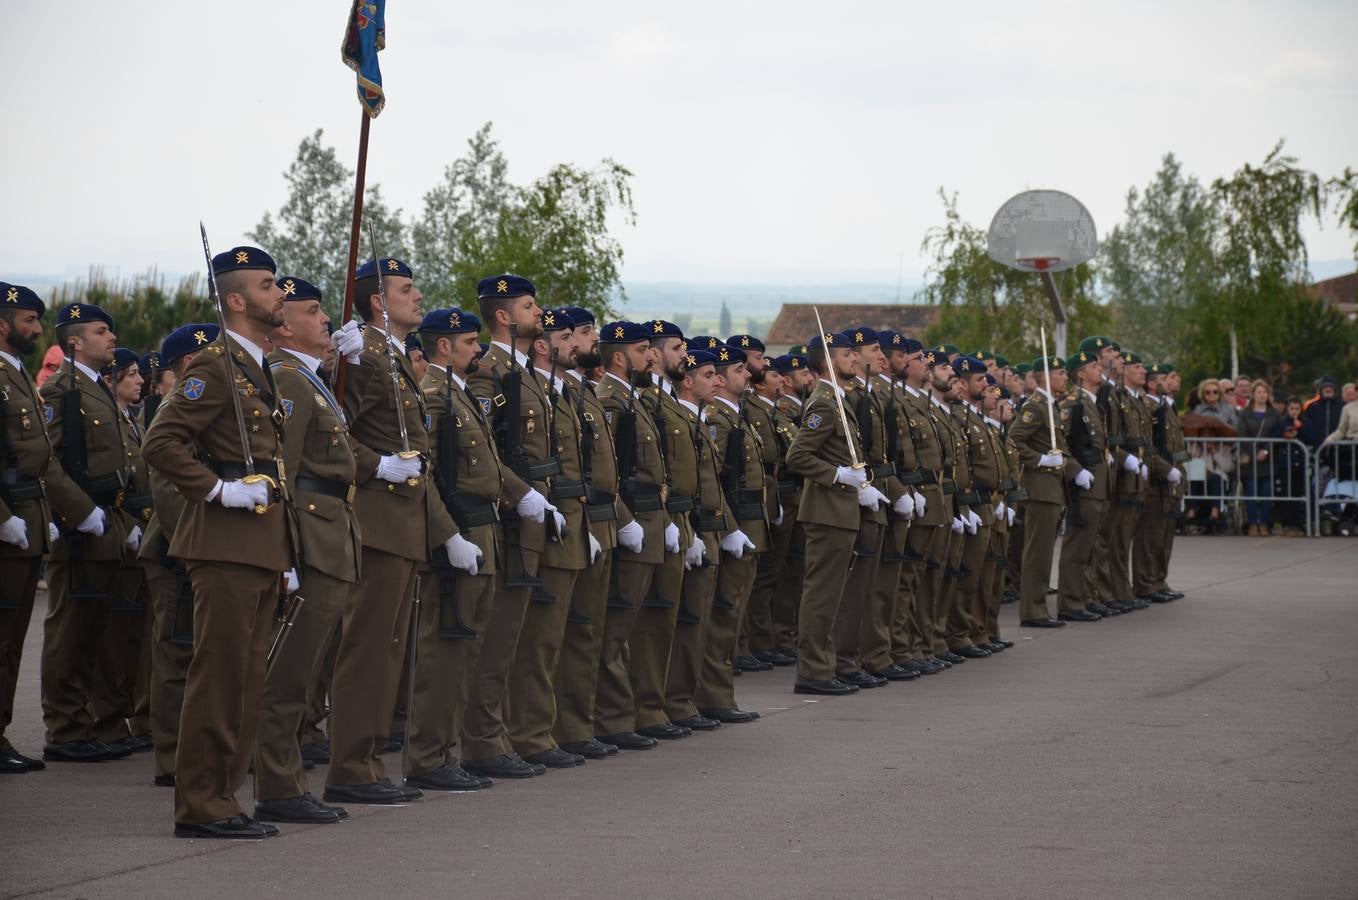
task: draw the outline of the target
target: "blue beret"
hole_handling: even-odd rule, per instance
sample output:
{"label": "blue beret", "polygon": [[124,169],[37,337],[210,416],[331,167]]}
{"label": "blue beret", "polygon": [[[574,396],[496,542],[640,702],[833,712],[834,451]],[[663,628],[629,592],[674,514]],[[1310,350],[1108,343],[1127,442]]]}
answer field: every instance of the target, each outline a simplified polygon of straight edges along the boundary
{"label": "blue beret", "polygon": [[258,248],[247,246],[238,246],[222,253],[216,254],[212,259],[212,269],[215,276],[238,270],[265,270],[276,273],[277,267],[275,262],[269,254]]}
{"label": "blue beret", "polygon": [[854,336],[852,332],[844,331],[830,333],[824,336],[818,335],[812,338],[807,344],[808,349],[821,347],[826,344],[832,349],[852,349],[854,345]]}
{"label": "blue beret", "polygon": [[872,328],[865,326],[860,326],[844,332],[852,337],[852,346],[859,347],[875,343],[879,343],[879,337],[877,332]]}
{"label": "blue beret", "polygon": [[574,318],[569,313],[568,308],[561,307],[559,308],[550,308],[543,311],[542,320],[543,328],[545,332],[561,331],[575,328]]}
{"label": "blue beret", "polygon": [[737,364],[744,364],[747,360],[747,354],[739,348],[723,344],[712,351],[716,357],[716,363],[719,367]]}
{"label": "blue beret", "polygon": [[40,318],[45,314],[45,305],[34,291],[24,286],[0,282],[0,295],[4,296],[0,308],[9,309],[31,310],[37,312]]}
{"label": "blue beret", "polygon": [[577,327],[588,324],[593,325],[596,321],[595,315],[586,308],[578,306],[563,307]]}
{"label": "blue beret", "polygon": [[536,296],[536,288],[531,280],[512,274],[502,274],[481,279],[477,285],[477,293],[478,299],[511,298],[527,295]]}
{"label": "blue beret", "polygon": [[152,350],[141,356],[138,362],[139,368],[142,372],[148,374],[152,372],[163,368],[161,361],[160,352],[156,350]]}
{"label": "blue beret", "polygon": [[423,346],[418,337],[417,332],[410,332],[405,336],[404,345],[408,355],[412,351],[418,350],[423,354]]}
{"label": "blue beret", "polygon": [[688,337],[687,342],[688,347],[715,351],[715,349],[723,345],[724,342],[714,336],[702,335]]}
{"label": "blue beret", "polygon": [[457,308],[444,308],[432,310],[424,315],[418,331],[444,334],[479,333],[482,326],[478,317],[473,314]]}
{"label": "blue beret", "polygon": [[939,348],[923,349],[923,360],[927,366],[932,367],[940,365],[947,365],[948,361],[945,352]]}
{"label": "blue beret", "polygon": [[705,365],[716,365],[718,361],[716,355],[706,350],[692,349],[687,352],[682,363],[683,370],[686,372],[695,370]]}
{"label": "blue beret", "polygon": [[985,377],[986,384],[989,386],[996,386],[998,383],[994,377],[994,376],[990,374],[986,374]]}
{"label": "blue beret", "polygon": [[783,354],[772,358],[769,362],[770,367],[781,374],[785,374],[792,370],[791,361],[793,357],[789,354]]}
{"label": "blue beret", "polygon": [[162,342],[160,353],[161,366],[168,368],[185,355],[199,350],[217,339],[220,327],[214,323],[191,323],[179,327],[166,336]]}
{"label": "blue beret", "polygon": [[630,344],[650,340],[650,335],[648,326],[637,323],[621,320],[606,324],[600,331],[600,338],[602,342],[616,344]]}
{"label": "blue beret", "polygon": [[646,324],[649,330],[649,336],[652,338],[677,338],[683,341],[684,337],[681,329],[674,323],[663,320],[656,319]]}
{"label": "blue beret", "polygon": [[765,344],[757,338],[752,335],[746,334],[736,334],[726,339],[725,343],[733,347],[738,347],[743,350],[754,350],[762,352],[766,350]]}
{"label": "blue beret", "polygon": [[959,355],[952,360],[951,364],[954,371],[958,376],[962,376],[979,373],[984,373],[986,369],[984,362],[974,357],[963,355]]}
{"label": "blue beret", "polygon": [[879,343],[884,351],[895,351],[903,349],[902,345],[905,338],[898,332],[889,329],[877,330]]}
{"label": "blue beret", "polygon": [[413,270],[403,261],[393,258],[383,258],[377,262],[369,260],[360,265],[355,273],[355,280],[359,280],[374,277],[378,274],[378,265],[381,264],[381,273],[382,277],[398,276],[414,278]]}
{"label": "blue beret", "polygon": [[923,343],[913,338],[902,336],[900,347],[901,351],[911,354],[924,351]]}
{"label": "blue beret", "polygon": [[114,351],[113,360],[107,371],[116,372],[128,367],[139,366],[140,359],[136,352],[127,348],[117,347]]}
{"label": "blue beret", "polygon": [[71,303],[61,308],[58,313],[56,322],[57,326],[79,324],[84,324],[92,322],[104,322],[110,329],[114,328],[114,319],[98,306],[80,303]]}
{"label": "blue beret", "polygon": [[297,301],[312,300],[323,301],[323,295],[319,288],[307,281],[293,276],[282,276],[277,279],[277,285],[284,291],[284,301]]}
{"label": "blue beret", "polygon": [[808,365],[807,357],[803,354],[788,354],[777,358],[783,361],[777,370],[785,374],[807,369]]}

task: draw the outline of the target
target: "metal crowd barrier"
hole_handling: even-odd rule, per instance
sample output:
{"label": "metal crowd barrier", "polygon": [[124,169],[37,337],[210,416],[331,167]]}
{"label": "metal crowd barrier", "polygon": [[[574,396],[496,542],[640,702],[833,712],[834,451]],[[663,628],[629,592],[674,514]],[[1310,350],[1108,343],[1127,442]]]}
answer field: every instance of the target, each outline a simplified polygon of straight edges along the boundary
{"label": "metal crowd barrier", "polygon": [[1214,528],[1219,524],[1233,533],[1241,533],[1254,504],[1264,505],[1263,513],[1271,522],[1298,529],[1310,536],[1318,534],[1318,519],[1315,513],[1313,468],[1314,460],[1309,447],[1299,440],[1279,438],[1228,437],[1186,437],[1189,458],[1185,464],[1184,524]]}
{"label": "metal crowd barrier", "polygon": [[1314,501],[1314,516],[1312,534],[1328,534],[1351,536],[1358,534],[1358,440],[1325,441],[1315,452],[1312,465]]}

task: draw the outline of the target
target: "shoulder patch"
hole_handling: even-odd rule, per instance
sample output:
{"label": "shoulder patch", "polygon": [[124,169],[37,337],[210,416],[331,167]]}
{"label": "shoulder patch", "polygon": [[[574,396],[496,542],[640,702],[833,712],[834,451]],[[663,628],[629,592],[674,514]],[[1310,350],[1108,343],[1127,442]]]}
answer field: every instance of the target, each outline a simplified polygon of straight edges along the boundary
{"label": "shoulder patch", "polygon": [[185,379],[183,393],[186,398],[190,400],[196,400],[200,399],[204,392],[206,387],[205,383],[202,379],[195,377]]}
{"label": "shoulder patch", "polygon": [[709,424],[708,427],[710,438],[715,441],[717,438],[717,426]]}
{"label": "shoulder patch", "polygon": [[488,416],[491,412],[492,404],[491,398],[477,398],[483,413]]}
{"label": "shoulder patch", "polygon": [[47,404],[43,406],[44,417],[47,423],[51,424],[54,420],[55,411],[53,405]]}
{"label": "shoulder patch", "polygon": [[286,419],[291,417],[293,410],[293,401],[286,398],[280,398],[280,404],[285,419]]}
{"label": "shoulder patch", "polygon": [[812,413],[805,418],[804,427],[810,430],[816,430],[822,421],[820,414]]}
{"label": "shoulder patch", "polygon": [[1024,423],[1031,423],[1034,419],[1033,411],[1029,409],[1024,409],[1021,418]]}
{"label": "shoulder patch", "polygon": [[1072,410],[1070,406],[1061,407],[1060,416],[1063,422],[1070,420]]}
{"label": "shoulder patch", "polygon": [[605,410],[605,421],[611,425],[612,421],[612,410]]}
{"label": "shoulder patch", "polygon": [[[424,417],[424,426],[426,431],[430,431],[432,428],[432,415],[427,413]],[[455,422],[455,424],[460,425],[460,422]]]}

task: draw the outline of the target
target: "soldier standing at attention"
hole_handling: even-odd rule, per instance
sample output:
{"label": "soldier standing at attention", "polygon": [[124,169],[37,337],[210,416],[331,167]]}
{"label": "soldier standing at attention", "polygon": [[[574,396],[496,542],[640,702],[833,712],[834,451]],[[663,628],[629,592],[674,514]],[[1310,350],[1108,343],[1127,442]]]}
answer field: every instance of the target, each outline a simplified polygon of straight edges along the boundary
{"label": "soldier standing at attention", "polygon": [[599,336],[594,315],[582,307],[567,307],[567,312],[574,324],[573,338],[576,352],[576,367],[567,371],[570,392],[581,426],[583,476],[587,491],[585,509],[586,524],[601,550],[577,578],[573,591],[555,683],[557,715],[552,734],[563,751],[599,760],[618,752],[616,745],[606,745],[594,737],[594,706],[609,589],[619,529],[633,520],[619,494],[618,475],[613,440],[605,409],[596,394],[596,386],[585,374],[600,365]]}
{"label": "soldier standing at attention", "polygon": [[1114,449],[1114,470],[1110,473],[1117,485],[1117,502],[1109,511],[1110,525],[1105,531],[1108,548],[1107,558],[1099,571],[1107,604],[1115,613],[1148,608],[1150,603],[1136,599],[1131,587],[1131,555],[1138,522],[1142,513],[1150,471],[1147,461],[1153,428],[1150,414],[1141,396],[1147,379],[1145,367],[1140,355],[1123,350],[1120,360],[1122,384],[1113,387],[1110,402],[1117,407],[1120,426],[1120,439]]}
{"label": "soldier standing at attention", "polygon": [[491,423],[467,388],[466,377],[475,368],[481,322],[475,315],[456,308],[432,310],[423,317],[420,333],[429,364],[422,386],[431,420],[431,446],[439,504],[453,523],[453,535],[432,549],[432,565],[421,585],[422,608],[408,732],[410,767],[405,784],[429,791],[472,791],[493,785],[492,778],[470,774],[461,766],[458,746],[470,680],[478,662],[504,564],[504,543],[497,509],[516,503],[529,488],[500,460]]}
{"label": "soldier standing at attention", "polygon": [[552,734],[557,714],[554,682],[576,579],[600,553],[600,546],[586,526],[585,505],[587,494],[582,453],[582,425],[563,373],[576,364],[573,322],[564,308],[543,310],[542,335],[529,343],[534,379],[549,401],[548,418],[540,424],[549,434],[550,448],[559,462],[559,472],[549,478],[549,498],[566,521],[555,540],[548,540],[541,557],[538,574],[544,585],[528,606],[509,676],[508,734],[511,745],[529,764],[568,769],[586,762],[584,756],[561,750]]}
{"label": "soldier standing at attention", "polygon": [[[125,549],[140,540],[140,528],[133,536],[120,510],[132,474],[127,425],[99,372],[113,361],[116,338],[112,317],[96,306],[74,303],[58,311],[56,338],[68,357],[40,390],[47,427],[58,465],[46,475],[46,488],[61,533],[48,555],[49,609],[44,622],[41,693],[46,736],[44,760],[88,762],[125,757],[132,751],[122,739],[130,736],[125,724],[97,720],[115,715],[97,701],[94,661],[102,634],[111,626],[111,613]],[[116,745],[105,744],[100,736],[109,737]]]}
{"label": "soldier standing at attention", "polygon": [[802,403],[816,383],[816,377],[807,367],[805,355],[788,354],[776,358],[771,366],[782,376],[779,395],[774,399],[775,413],[775,429],[783,438],[782,463],[778,484],[778,497],[783,509],[783,523],[775,527],[771,536],[772,553],[781,553],[782,564],[777,567],[771,601],[771,615],[774,638],[773,651],[796,663],[797,617],[800,600],[804,555],[804,533],[797,519],[803,480],[789,471],[786,464],[787,452],[800,427]]}
{"label": "soldier standing at attention", "polygon": [[[271,331],[283,322],[283,291],[276,285],[274,260],[256,247],[235,247],[211,260],[226,331],[194,357],[169,400],[161,404],[143,443],[143,459],[165,475],[187,502],[176,527],[168,554],[184,561],[194,590],[193,658],[187,675],[176,759],[175,836],[190,838],[256,838],[276,835],[278,829],[245,816],[234,795],[246,776],[253,750],[273,620],[281,589],[296,590],[293,533],[288,521],[286,471],[281,467],[283,418],[262,349]],[[250,445],[244,448],[230,393],[236,390]],[[275,481],[246,480],[248,461],[257,473]]]}
{"label": "soldier standing at attention", "polygon": [[[324,796],[325,801],[365,804],[395,804],[419,798],[421,791],[394,784],[379,756],[387,741],[409,636],[417,569],[427,558],[431,509],[425,461],[428,450],[422,395],[405,348],[405,336],[421,323],[420,294],[410,267],[398,259],[384,258],[363,263],[355,273],[354,306],[364,324],[345,322],[339,332],[361,332],[362,342],[356,361],[348,365],[341,402],[356,460],[354,508],[362,541],[358,579],[350,588],[341,618],[331,690],[331,760]],[[402,443],[402,419],[407,443]]]}
{"label": "soldier standing at attention", "polygon": [[1169,587],[1166,580],[1179,511],[1185,486],[1183,464],[1188,458],[1183,431],[1175,406],[1180,377],[1171,363],[1160,363],[1149,368],[1150,379],[1146,402],[1152,420],[1152,448],[1149,467],[1151,474],[1145,510],[1138,527],[1133,564],[1134,592],[1138,598],[1163,603],[1182,598],[1183,594]]}
{"label": "soldier standing at attention", "polygon": [[956,418],[963,433],[971,477],[970,490],[958,496],[958,503],[965,503],[979,521],[965,531],[961,561],[962,576],[958,579],[956,597],[950,611],[947,640],[951,651],[967,658],[985,658],[992,652],[979,644],[989,643],[985,635],[985,596],[988,585],[987,572],[996,516],[994,495],[1001,479],[1002,451],[993,440],[980,411],[989,378],[984,361],[960,355],[951,364],[958,377],[959,402],[956,408]]}
{"label": "soldier standing at attention", "polygon": [[[951,515],[951,528],[941,565],[930,585],[933,593],[933,649],[936,657],[952,665],[966,662],[966,657],[952,651],[947,644],[948,627],[954,605],[958,602],[958,586],[963,573],[961,563],[967,532],[974,533],[979,525],[979,518],[960,497],[965,497],[971,491],[971,474],[965,434],[950,405],[958,401],[958,378],[946,354],[956,349],[944,344],[931,355],[930,399],[935,424],[944,436],[948,451],[943,487],[946,507]],[[953,360],[961,354],[952,353]]]}
{"label": "soldier standing at attention", "polygon": [[551,402],[520,343],[535,340],[542,335],[543,315],[536,301],[536,287],[526,278],[507,274],[482,279],[477,286],[482,321],[492,337],[491,344],[467,379],[468,386],[495,430],[501,459],[529,488],[503,516],[506,545],[506,566],[497,568],[496,599],[482,637],[482,650],[470,680],[462,730],[465,769],[478,777],[523,779],[545,774],[547,766],[525,762],[514,750],[509,738],[507,708],[509,675],[521,637],[534,644],[541,639],[536,630],[547,624],[534,619],[528,625],[532,633],[522,635],[533,589],[543,587],[537,573],[548,539],[562,540],[566,521],[547,498],[550,479],[562,470],[554,436],[550,431]]}
{"label": "soldier standing at attention", "polygon": [[649,385],[653,360],[649,350],[649,330],[642,324],[618,320],[604,326],[601,333],[601,355],[605,373],[596,390],[614,439],[621,494],[632,521],[619,528],[605,619],[594,712],[596,735],[601,742],[625,749],[650,749],[657,745],[656,739],[637,734],[629,642],[639,608],[650,594],[653,580],[667,552],[679,552],[679,532],[664,510],[665,471],[658,444],[660,435],[651,413],[642,402],[635,384]]}
{"label": "soldier standing at attention", "polygon": [[[341,407],[322,375],[322,365],[335,355],[319,288],[300,278],[285,275],[276,281],[284,295],[283,323],[270,334],[274,350],[267,356],[284,415],[283,455],[298,516],[299,535],[305,552],[299,583],[306,601],[294,621],[285,647],[266,679],[256,748],[255,817],[259,821],[330,824],[348,817],[342,809],[323,804],[309,792],[298,735],[324,657],[357,577],[362,548],[353,506],[356,463]],[[335,334],[341,350],[358,357],[363,337],[352,328]]]}
{"label": "soldier standing at attention", "polygon": [[1102,372],[1097,355],[1081,349],[1066,361],[1066,369],[1076,378],[1077,390],[1061,407],[1061,416],[1071,454],[1081,468],[1070,481],[1071,501],[1070,514],[1063,539],[1058,582],[1059,618],[1063,621],[1092,622],[1102,617],[1087,608],[1092,589],[1093,577],[1091,565],[1102,521],[1106,513],[1110,495],[1108,451],[1104,420],[1098,408],[1096,392],[1102,380]]}
{"label": "soldier standing at attention", "polygon": [[13,719],[14,698],[25,637],[30,623],[42,559],[51,546],[55,530],[42,481],[56,466],[37,389],[21,360],[35,353],[46,305],[27,287],[0,282],[0,450],[4,455],[4,477],[0,481],[0,773],[19,774],[46,768],[41,760],[19,753],[3,734]]}

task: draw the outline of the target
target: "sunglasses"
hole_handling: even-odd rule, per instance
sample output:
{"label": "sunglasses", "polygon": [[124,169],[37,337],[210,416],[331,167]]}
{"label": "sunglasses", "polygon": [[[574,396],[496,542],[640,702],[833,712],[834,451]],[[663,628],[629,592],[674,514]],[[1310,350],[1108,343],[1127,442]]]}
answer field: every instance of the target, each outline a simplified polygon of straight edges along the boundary
{"label": "sunglasses", "polygon": [[1203,393],[1204,396],[1216,396],[1220,394],[1220,390],[1205,390]]}

